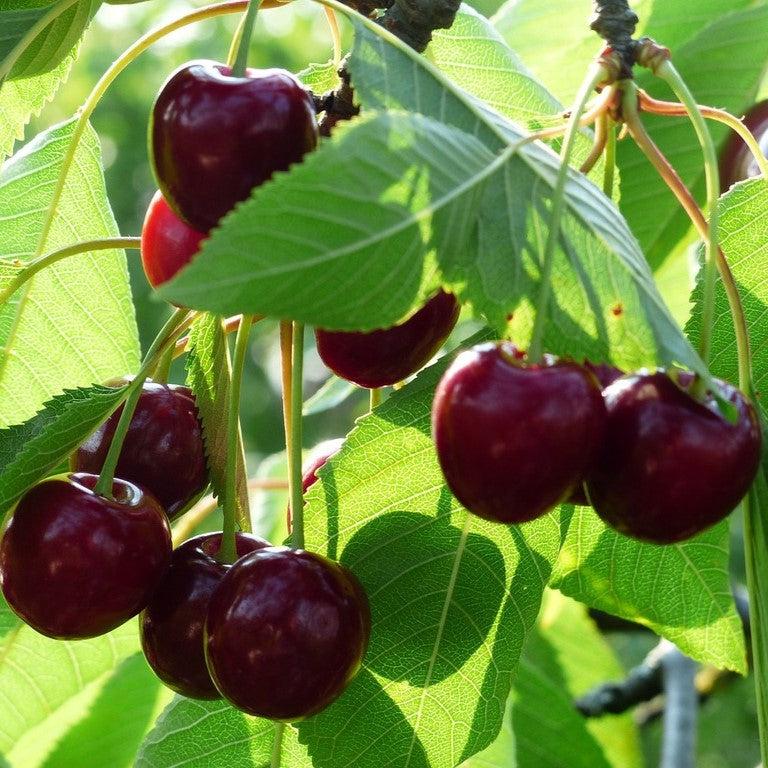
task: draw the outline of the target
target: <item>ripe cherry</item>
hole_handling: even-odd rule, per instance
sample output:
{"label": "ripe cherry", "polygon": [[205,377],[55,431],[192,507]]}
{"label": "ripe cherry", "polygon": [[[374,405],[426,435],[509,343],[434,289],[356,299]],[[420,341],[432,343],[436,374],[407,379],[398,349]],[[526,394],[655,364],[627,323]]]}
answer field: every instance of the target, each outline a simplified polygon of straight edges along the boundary
{"label": "ripe cherry", "polygon": [[534,519],[566,499],[581,484],[597,453],[604,430],[606,415],[598,382],[592,374],[575,362],[557,360],[548,356],[539,364],[527,363],[511,343],[482,344],[460,354],[445,373],[437,388],[432,411],[432,427],[439,461],[449,487],[462,504],[470,511],[486,519],[507,523],[520,523]]}
{"label": "ripe cherry", "polygon": [[367,332],[338,332],[316,329],[316,339],[318,352],[325,365],[338,375],[363,387],[376,388],[397,383],[420,370],[437,352],[453,329],[458,319],[460,308],[454,297],[441,290],[406,321],[393,327]]}
{"label": "ripe cherry", "polygon": [[[735,182],[760,175],[760,169],[754,156],[744,142],[735,132],[731,132],[723,148],[720,158],[721,192],[726,192]],[[763,154],[768,154],[768,99],[756,104],[748,111],[743,120],[747,128],[753,133],[759,144]]]}
{"label": "ripe cherry", "polygon": [[599,457],[587,479],[587,491],[597,513],[610,525],[629,536],[657,543],[671,543],[687,539],[727,516],[749,489],[758,467],[761,442],[759,424],[753,407],[738,390],[720,381],[721,392],[736,408],[739,420],[733,425],[720,414],[711,395],[700,403],[662,371],[637,373],[620,378],[603,392],[608,415],[606,432]]}
{"label": "ripe cherry", "polygon": [[164,84],[153,107],[150,123],[150,153],[159,187],[172,209],[193,228],[207,233],[238,202],[247,198],[253,188],[268,180],[277,171],[285,171],[317,145],[318,129],[312,96],[291,73],[281,69],[247,70],[244,77],[232,77],[227,66],[210,61],[193,61],[181,67]]}
{"label": "ripe cherry", "polygon": [[[302,469],[302,494],[305,494],[310,487],[318,480],[317,473],[322,466],[334,455],[340,450],[343,444],[344,440],[339,438],[324,441],[317,445],[311,452]],[[287,526],[289,534],[292,530],[292,518],[290,504],[287,509]]]}
{"label": "ripe cherry", "polygon": [[153,590],[165,572],[171,558],[171,534],[165,514],[156,500],[131,483],[115,478],[112,489],[114,500],[95,494],[94,489],[98,478],[92,474],[74,473],[51,477],[34,486],[20,499],[7,524],[0,546],[0,577],[4,597],[17,615],[40,633],[58,639],[88,638],[109,632],[139,612],[146,604]]}
{"label": "ripe cherry", "polygon": [[[211,595],[230,566],[215,559],[221,545],[221,533],[208,533],[189,539],[173,552],[170,566],[140,617],[140,634],[143,651],[149,664],[160,679],[169,687],[187,697],[203,699],[215,699],[221,697],[211,679],[205,662],[203,630]],[[270,544],[264,540],[246,533],[236,533],[236,545],[238,558]]]}
{"label": "ripe cherry", "polygon": [[[149,490],[164,507],[170,520],[175,517],[204,490],[208,482],[208,473],[201,427],[197,414],[193,392],[188,387],[148,382],[143,383],[142,392],[122,447],[116,470],[116,475]],[[72,457],[72,468],[77,471],[97,473],[101,470],[122,411],[122,406],[93,433]]]}
{"label": "ripe cherry", "polygon": [[206,235],[192,228],[179,218],[170,208],[159,190],[153,197],[147,210],[141,236],[141,256],[144,270],[150,284],[155,287],[169,280],[183,267],[187,265],[199,250]]}
{"label": "ripe cherry", "polygon": [[269,547],[254,552],[239,560],[226,574],[211,598],[206,627],[206,658],[211,675],[219,691],[235,706],[252,715],[288,721],[304,718],[323,709],[339,696],[360,667],[370,636],[370,614],[364,591],[350,571],[318,554],[281,547]]}

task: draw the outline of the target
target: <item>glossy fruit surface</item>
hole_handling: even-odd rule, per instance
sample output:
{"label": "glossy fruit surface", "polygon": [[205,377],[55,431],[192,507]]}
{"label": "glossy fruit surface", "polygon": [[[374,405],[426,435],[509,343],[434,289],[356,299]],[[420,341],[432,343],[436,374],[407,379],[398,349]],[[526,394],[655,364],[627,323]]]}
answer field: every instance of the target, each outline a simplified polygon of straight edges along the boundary
{"label": "glossy fruit surface", "polygon": [[404,322],[390,328],[366,332],[337,332],[316,329],[316,338],[318,352],[325,365],[338,375],[363,387],[374,388],[395,384],[420,370],[437,352],[453,329],[458,319],[460,308],[454,297],[450,294],[440,291],[417,312]]}
{"label": "glossy fruit surface", "polygon": [[507,523],[518,523],[532,520],[566,499],[583,480],[595,457],[604,431],[606,415],[599,386],[593,375],[577,363],[545,357],[541,364],[531,364],[521,359],[515,347],[509,343],[481,344],[460,354],[446,372],[437,388],[432,411],[432,427],[438,456],[446,481],[454,494],[468,510],[486,519]]}
{"label": "glossy fruit surface", "polygon": [[147,210],[141,236],[141,257],[145,273],[150,284],[156,287],[169,280],[183,267],[187,265],[199,250],[206,235],[194,229],[180,219],[170,208],[159,190],[153,197]]}
{"label": "glossy fruit surface", "polygon": [[211,675],[221,693],[238,708],[253,715],[282,720],[297,720],[318,712],[338,697],[359,669],[370,636],[370,613],[363,589],[350,571],[318,554],[281,547],[271,547],[259,550],[239,560],[226,574],[211,599],[206,626],[206,658]]}
{"label": "glossy fruit surface", "polygon": [[[231,566],[219,562],[216,558],[221,543],[221,533],[208,533],[189,539],[173,552],[170,566],[140,617],[140,633],[142,646],[146,659],[159,678],[169,687],[187,697],[203,699],[215,699],[221,697],[211,679],[205,662],[204,647],[204,626],[211,594]],[[237,533],[236,540],[238,558],[270,544],[264,540],[246,533]]]}
{"label": "glossy fruit surface", "polygon": [[[116,475],[147,489],[164,507],[170,519],[178,515],[186,505],[200,494],[208,484],[208,473],[201,427],[198,417],[193,393],[187,387],[149,382],[145,382],[118,460]],[[122,406],[95,431],[72,457],[72,468],[77,471],[99,473],[104,462],[122,410]]]}
{"label": "glossy fruit surface", "polygon": [[[317,445],[310,453],[302,468],[302,494],[305,494],[310,487],[317,481],[317,473],[322,466],[334,455],[340,450],[345,440],[339,438],[326,440]],[[287,510],[287,526],[289,534],[292,530],[292,518],[290,504]]]}
{"label": "glossy fruit surface", "polygon": [[642,372],[620,378],[603,392],[608,414],[607,429],[599,458],[587,481],[587,490],[597,513],[614,528],[636,538],[659,543],[670,543],[686,539],[719,521],[731,512],[750,487],[759,463],[761,437],[754,408],[737,389],[721,382],[722,393],[737,407],[739,421],[731,425],[716,410],[711,397],[704,403],[698,402],[673,382],[664,371]]}
{"label": "glossy fruit surface", "polygon": [[[758,176],[760,172],[757,162],[747,146],[735,132],[730,132],[720,156],[721,191],[725,192],[736,182],[752,177]],[[754,105],[743,118],[744,123],[758,141],[764,155],[768,155],[768,99]]]}
{"label": "glossy fruit surface", "polygon": [[245,77],[231,77],[227,66],[210,61],[195,61],[180,67],[164,84],[153,107],[150,123],[150,155],[160,190],[173,210],[193,228],[207,233],[238,202],[247,198],[253,188],[268,180],[274,172],[286,170],[317,145],[318,133],[314,104],[311,95],[292,74],[282,69],[247,70]]}
{"label": "glossy fruit surface", "polygon": [[114,501],[95,494],[93,490],[98,478],[94,475],[75,473],[51,477],[34,486],[20,499],[7,524],[0,546],[0,573],[3,594],[9,605],[25,622],[44,635],[61,639],[89,638],[108,632],[138,613],[146,605],[151,593],[165,572],[171,558],[171,534],[164,512],[153,498],[131,483],[115,479],[113,486]]}

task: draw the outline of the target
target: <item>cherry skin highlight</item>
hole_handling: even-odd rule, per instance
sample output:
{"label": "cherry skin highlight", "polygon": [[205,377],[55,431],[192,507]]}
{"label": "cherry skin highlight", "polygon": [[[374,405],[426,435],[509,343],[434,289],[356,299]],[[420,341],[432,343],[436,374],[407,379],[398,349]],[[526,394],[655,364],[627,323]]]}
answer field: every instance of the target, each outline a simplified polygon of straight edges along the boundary
{"label": "cherry skin highlight", "polygon": [[692,397],[663,371],[637,373],[620,378],[603,392],[608,414],[607,427],[600,455],[587,480],[587,491],[596,511],[605,522],[626,535],[646,541],[667,544],[687,539],[726,517],[748,491],[758,468],[761,444],[759,424],[753,407],[738,390],[721,381],[721,390],[738,411],[738,422],[732,425],[718,412],[710,395],[703,404]]}
{"label": "cherry skin highlight", "polygon": [[[189,539],[173,552],[170,566],[140,616],[140,634],[142,647],[149,665],[166,686],[187,697],[201,699],[221,698],[211,679],[205,662],[203,633],[210,597],[230,566],[215,559],[221,545],[221,533],[208,533]],[[238,558],[270,544],[264,540],[246,533],[236,533],[236,546]]]}
{"label": "cherry skin highlight", "polygon": [[117,479],[113,483],[114,501],[93,492],[98,476],[84,473],[56,475],[39,483],[22,495],[7,524],[0,546],[0,578],[4,598],[18,616],[41,634],[58,639],[83,639],[107,633],[137,614],[146,604],[169,564],[171,556],[171,534],[165,514],[156,500],[133,484]]}
{"label": "cherry skin highlight", "polygon": [[206,233],[239,202],[249,197],[252,189],[270,179],[276,171],[285,171],[317,145],[318,129],[312,96],[291,73],[281,69],[247,70],[244,77],[232,77],[227,66],[210,61],[193,61],[176,70],[162,87],[153,107],[150,122],[150,156],[159,188],[174,212],[193,228]]}
{"label": "cherry skin highlight", "polygon": [[[198,417],[193,393],[186,387],[146,381],[142,387],[142,392],[122,447],[115,474],[146,489],[162,504],[171,520],[202,492],[208,484],[208,473],[201,427]],[[99,427],[73,455],[71,464],[74,471],[100,473],[122,411],[122,406]]]}
{"label": "cherry skin highlight", "polygon": [[318,352],[325,365],[342,378],[353,382],[362,387],[375,388],[394,384],[417,372],[435,355],[455,326],[459,315],[460,308],[454,297],[441,290],[406,321],[390,328],[375,330],[371,332],[338,332],[319,329],[315,331]]}
{"label": "cherry skin highlight", "polygon": [[206,235],[194,229],[177,217],[158,190],[153,197],[147,210],[141,236],[141,257],[145,273],[150,284],[155,288],[169,280],[182,268],[188,264],[199,250]]}
{"label": "cherry skin highlight", "polygon": [[437,388],[432,411],[432,429],[441,468],[451,491],[470,512],[489,520],[506,523],[522,523],[538,517],[565,500],[579,487],[596,456],[605,427],[606,414],[598,382],[592,374],[576,363],[546,356],[540,364],[532,364],[522,359],[513,344],[502,342],[482,344],[460,354],[445,373]]}
{"label": "cherry skin highlight", "polygon": [[370,613],[363,589],[349,570],[318,554],[284,547],[269,547],[254,552],[239,560],[226,574],[211,598],[205,630],[207,664],[217,688],[234,706],[252,715],[287,721],[302,719],[322,710],[340,695],[359,669],[370,636]]}
{"label": "cherry skin highlight", "polygon": [[[756,160],[747,146],[735,132],[731,131],[720,155],[721,193],[726,192],[736,182],[760,175],[760,170]],[[754,105],[743,118],[743,122],[756,138],[764,155],[768,155],[768,99]]]}

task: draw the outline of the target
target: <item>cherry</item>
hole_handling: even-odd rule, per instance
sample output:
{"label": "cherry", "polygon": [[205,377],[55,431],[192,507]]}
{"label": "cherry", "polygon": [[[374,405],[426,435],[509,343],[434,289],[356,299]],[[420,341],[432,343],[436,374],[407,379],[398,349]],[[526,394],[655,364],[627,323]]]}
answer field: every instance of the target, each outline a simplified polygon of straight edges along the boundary
{"label": "cherry", "polygon": [[[725,192],[735,183],[760,174],[760,169],[753,155],[745,143],[735,132],[731,131],[721,153],[720,158],[721,192]],[[763,154],[768,154],[768,99],[756,104],[749,110],[743,119],[744,124],[753,133],[759,144]]]}
{"label": "cherry", "polygon": [[304,718],[321,710],[338,697],[359,669],[370,636],[370,613],[364,591],[351,571],[318,554],[284,547],[269,547],[254,552],[239,560],[226,574],[211,598],[206,625],[206,658],[211,675],[219,691],[235,706],[252,715],[288,721]]}
{"label": "cherry", "polygon": [[210,61],[193,61],[176,70],[163,86],[154,104],[150,121],[150,155],[160,190],[176,214],[197,230],[207,232],[240,201],[248,197],[252,189],[271,178],[274,172],[286,170],[317,145],[318,129],[312,96],[291,73],[281,69],[247,70],[244,77],[232,77],[230,67]]}
{"label": "cherry", "polygon": [[[221,697],[211,679],[205,662],[203,630],[211,595],[230,566],[215,560],[221,544],[221,533],[208,533],[189,539],[173,552],[170,567],[154,592],[149,603],[140,615],[140,633],[142,646],[146,659],[156,674],[167,686],[187,697],[203,699],[215,699]],[[270,545],[264,540],[246,533],[236,533],[236,545],[238,557]]]}
{"label": "cherry", "polygon": [[441,290],[406,321],[393,327],[366,332],[336,332],[317,329],[315,333],[318,352],[325,365],[338,375],[363,387],[376,388],[399,382],[421,369],[436,353],[453,329],[457,321],[460,308],[454,297]]}
{"label": "cherry", "polygon": [[183,267],[187,265],[199,250],[206,235],[192,228],[176,216],[159,191],[153,197],[147,210],[141,236],[141,256],[144,270],[150,284],[155,287],[169,280]]}
{"label": "cherry", "polygon": [[[302,469],[302,494],[306,494],[307,490],[318,480],[317,473],[322,466],[334,455],[340,450],[343,444],[344,440],[340,438],[323,441],[317,445],[311,452]],[[292,517],[290,503],[287,508],[287,527],[289,534],[292,530]]]}
{"label": "cherry", "polygon": [[[204,490],[208,482],[208,473],[201,427],[197,414],[194,396],[188,387],[146,381],[143,385],[137,406],[122,447],[116,470],[116,475],[149,490],[164,507],[170,520],[174,518]],[[122,406],[98,428],[74,454],[71,461],[73,470],[97,473],[101,471],[122,410]]]}
{"label": "cherry", "polygon": [[700,403],[661,370],[653,373],[643,371],[620,378],[603,392],[608,414],[607,427],[600,455],[587,480],[587,491],[596,511],[609,525],[630,536],[655,543],[672,543],[686,539],[726,517],[749,489],[758,467],[761,441],[758,421],[753,407],[740,392],[727,383],[720,382],[721,393],[737,408],[738,422],[732,425],[720,414],[711,395]]}
{"label": "cherry", "polygon": [[0,545],[0,578],[3,595],[16,614],[40,633],[57,639],[77,639],[93,637],[110,631],[138,613],[145,605],[168,565],[171,557],[171,534],[165,514],[156,500],[131,483],[115,478],[112,489],[114,500],[97,495],[94,491],[98,476],[84,473],[56,475],[35,485],[21,497],[8,522]]}
{"label": "cherry", "polygon": [[450,490],[468,510],[486,519],[507,523],[520,523],[534,519],[566,499],[581,484],[597,453],[603,433],[606,415],[598,383],[592,374],[575,362],[557,360],[547,355],[538,365],[526,362],[511,343],[502,342],[482,344],[460,354],[445,373],[437,388],[432,411],[432,427],[439,461]]}

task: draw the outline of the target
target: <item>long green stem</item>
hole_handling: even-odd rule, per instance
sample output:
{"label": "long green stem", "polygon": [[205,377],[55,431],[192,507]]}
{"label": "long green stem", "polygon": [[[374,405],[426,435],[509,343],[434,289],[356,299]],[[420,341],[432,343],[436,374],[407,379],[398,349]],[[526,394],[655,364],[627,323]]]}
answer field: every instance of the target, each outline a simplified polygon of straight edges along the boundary
{"label": "long green stem", "polygon": [[228,402],[226,471],[225,480],[225,490],[223,504],[223,528],[221,545],[218,557],[222,563],[233,563],[237,558],[236,546],[237,486],[237,478],[240,432],[240,398],[241,386],[250,330],[252,325],[252,318],[248,315],[243,315],[236,337]]}
{"label": "long green stem", "polygon": [[291,373],[290,410],[290,425],[288,445],[289,486],[292,516],[292,544],[294,548],[304,548],[304,517],[302,487],[302,423],[304,328],[303,324],[294,321]]}
{"label": "long green stem", "polygon": [[667,82],[680,100],[685,105],[703,151],[706,180],[709,221],[704,271],[702,319],[699,349],[702,360],[708,365],[711,356],[712,336],[714,320],[715,292],[717,273],[718,229],[719,219],[718,202],[720,185],[717,152],[710,133],[696,101],[685,82],[671,62],[667,59],[656,68],[655,74]]}
{"label": "long green stem", "polygon": [[111,441],[110,447],[101,470],[99,478],[94,488],[95,493],[111,499],[115,471],[126,435],[142,390],[142,386],[149,373],[154,367],[168,345],[172,344],[178,334],[182,333],[188,321],[190,314],[187,309],[176,309],[153,342],[136,376],[129,386],[127,399],[124,404],[122,412]]}
{"label": "long green stem", "polygon": [[549,228],[542,263],[539,292],[536,307],[536,315],[528,355],[532,362],[540,360],[543,350],[543,340],[547,317],[547,312],[551,291],[552,272],[556,245],[560,236],[560,225],[565,203],[565,190],[569,169],[569,162],[578,132],[579,122],[589,97],[597,86],[606,79],[607,73],[604,67],[594,62],[589,69],[587,76],[582,84],[571,112],[560,156],[560,165],[553,193]]}
{"label": "long green stem", "polygon": [[79,0],[62,0],[46,13],[31,27],[6,56],[0,64],[0,87],[5,78],[9,75],[15,65],[27,49],[41,32]]}
{"label": "long green stem", "polygon": [[382,392],[381,388],[371,388],[369,396],[369,410],[372,411],[381,404],[382,398]]}
{"label": "long green stem", "polygon": [[271,768],[279,768],[281,763],[282,745],[285,728],[285,723],[281,722],[275,722],[275,731],[272,754],[270,764]]}
{"label": "long green stem", "polygon": [[260,4],[260,0],[250,0],[245,16],[243,24],[239,32],[239,38],[237,46],[237,52],[232,67],[231,73],[233,77],[241,77],[245,74],[248,52],[255,22],[256,17]]}
{"label": "long green stem", "polygon": [[6,302],[16,291],[41,270],[66,258],[88,252],[118,249],[140,249],[141,241],[140,237],[116,237],[81,242],[57,250],[37,258],[25,265],[21,270],[6,286],[0,293],[0,305]]}
{"label": "long green stem", "polygon": [[608,123],[607,130],[608,130],[604,157],[605,161],[603,181],[603,192],[609,197],[613,196],[616,161],[616,126],[611,118],[607,118]]}

